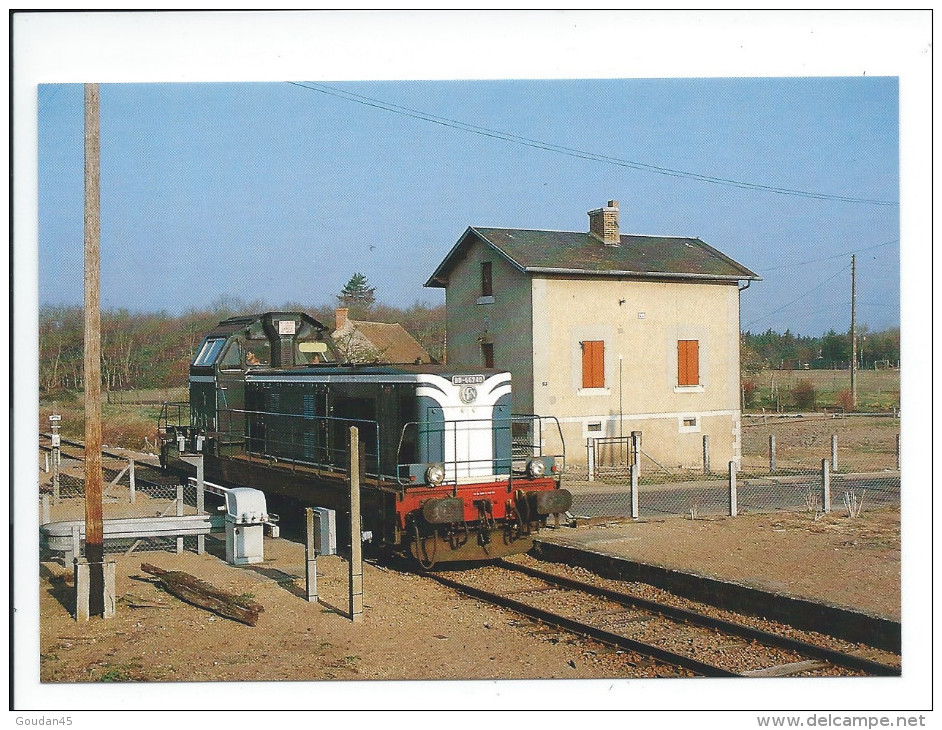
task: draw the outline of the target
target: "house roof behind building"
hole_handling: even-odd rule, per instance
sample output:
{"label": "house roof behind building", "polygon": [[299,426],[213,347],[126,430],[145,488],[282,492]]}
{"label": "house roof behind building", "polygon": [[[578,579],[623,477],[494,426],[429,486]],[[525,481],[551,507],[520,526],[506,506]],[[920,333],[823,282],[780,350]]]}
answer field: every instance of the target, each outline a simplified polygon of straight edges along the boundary
{"label": "house roof behind building", "polygon": [[384,323],[348,320],[349,324],[368,340],[371,345],[380,355],[381,360],[388,363],[431,363],[431,358],[428,352],[415,340],[413,336],[398,323],[391,324]]}
{"label": "house roof behind building", "polygon": [[637,235],[620,235],[620,245],[606,245],[588,233],[479,227],[469,227],[425,284],[429,287],[446,287],[453,266],[464,256],[468,246],[476,239],[496,250],[518,269],[528,274],[686,279],[723,281],[760,280],[758,275],[697,238]]}

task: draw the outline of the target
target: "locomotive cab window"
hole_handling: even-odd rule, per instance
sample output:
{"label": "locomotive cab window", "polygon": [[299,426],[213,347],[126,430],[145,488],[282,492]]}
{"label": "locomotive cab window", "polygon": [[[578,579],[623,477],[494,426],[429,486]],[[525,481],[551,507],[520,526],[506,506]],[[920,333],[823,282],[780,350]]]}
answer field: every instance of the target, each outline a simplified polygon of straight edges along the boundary
{"label": "locomotive cab window", "polygon": [[298,360],[300,364],[314,364],[331,361],[330,360],[327,342],[308,341],[298,343]]}
{"label": "locomotive cab window", "polygon": [[219,367],[223,369],[241,369],[242,365],[243,353],[241,342],[235,341],[228,346],[219,360]]}
{"label": "locomotive cab window", "polygon": [[226,341],[225,338],[209,338],[204,342],[192,363],[195,366],[208,366],[214,364]]}
{"label": "locomotive cab window", "polygon": [[271,362],[270,347],[268,341],[248,341],[246,344],[246,364],[249,366],[260,366],[267,365]]}

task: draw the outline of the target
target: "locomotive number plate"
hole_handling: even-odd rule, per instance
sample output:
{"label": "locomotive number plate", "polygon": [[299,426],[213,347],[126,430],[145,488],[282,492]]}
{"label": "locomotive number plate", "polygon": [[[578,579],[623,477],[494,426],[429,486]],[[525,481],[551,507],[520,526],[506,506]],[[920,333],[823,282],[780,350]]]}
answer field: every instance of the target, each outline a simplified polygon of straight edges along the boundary
{"label": "locomotive number plate", "polygon": [[294,335],[296,332],[296,324],[294,320],[279,320],[278,325],[279,335]]}
{"label": "locomotive number plate", "polygon": [[481,384],[485,382],[485,377],[482,375],[456,375],[451,378],[452,383],[456,385],[462,385]]}

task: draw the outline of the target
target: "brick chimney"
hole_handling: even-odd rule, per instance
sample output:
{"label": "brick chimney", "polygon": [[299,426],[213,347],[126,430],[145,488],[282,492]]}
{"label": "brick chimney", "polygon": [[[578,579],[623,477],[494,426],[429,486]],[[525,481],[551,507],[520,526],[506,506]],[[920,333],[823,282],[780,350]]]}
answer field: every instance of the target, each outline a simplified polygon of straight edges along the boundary
{"label": "brick chimney", "polygon": [[610,199],[606,207],[588,211],[590,225],[589,230],[590,235],[608,246],[620,246],[620,237],[618,219],[618,202]]}
{"label": "brick chimney", "polygon": [[339,330],[346,323],[348,315],[349,309],[346,307],[338,307],[335,311],[335,330]]}

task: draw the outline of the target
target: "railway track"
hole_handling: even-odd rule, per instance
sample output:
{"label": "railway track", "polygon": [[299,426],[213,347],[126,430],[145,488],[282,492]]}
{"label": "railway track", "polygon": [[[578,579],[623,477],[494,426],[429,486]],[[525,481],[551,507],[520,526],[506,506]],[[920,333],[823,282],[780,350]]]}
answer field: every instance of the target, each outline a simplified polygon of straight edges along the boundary
{"label": "railway track", "polygon": [[[177,476],[161,473],[158,457],[131,451],[115,451],[102,449],[103,475],[107,481],[122,476],[129,460],[133,459],[135,463],[135,480],[142,489],[149,485],[156,488],[164,488],[175,485],[178,481]],[[85,451],[83,442],[60,438],[59,454],[63,465],[85,462]],[[39,432],[39,449],[43,452],[53,452],[51,434]],[[73,473],[62,475],[64,481],[71,483],[80,478]]]}
{"label": "railway track", "polygon": [[[429,573],[425,574],[442,584],[478,599],[518,613],[531,619],[611,646],[623,651],[636,653],[696,675],[710,677],[752,676],[757,677],[812,676],[899,676],[900,668],[857,655],[658,601],[643,598],[508,561],[501,561],[494,565],[451,574]],[[497,584],[501,591],[491,590]]]}

